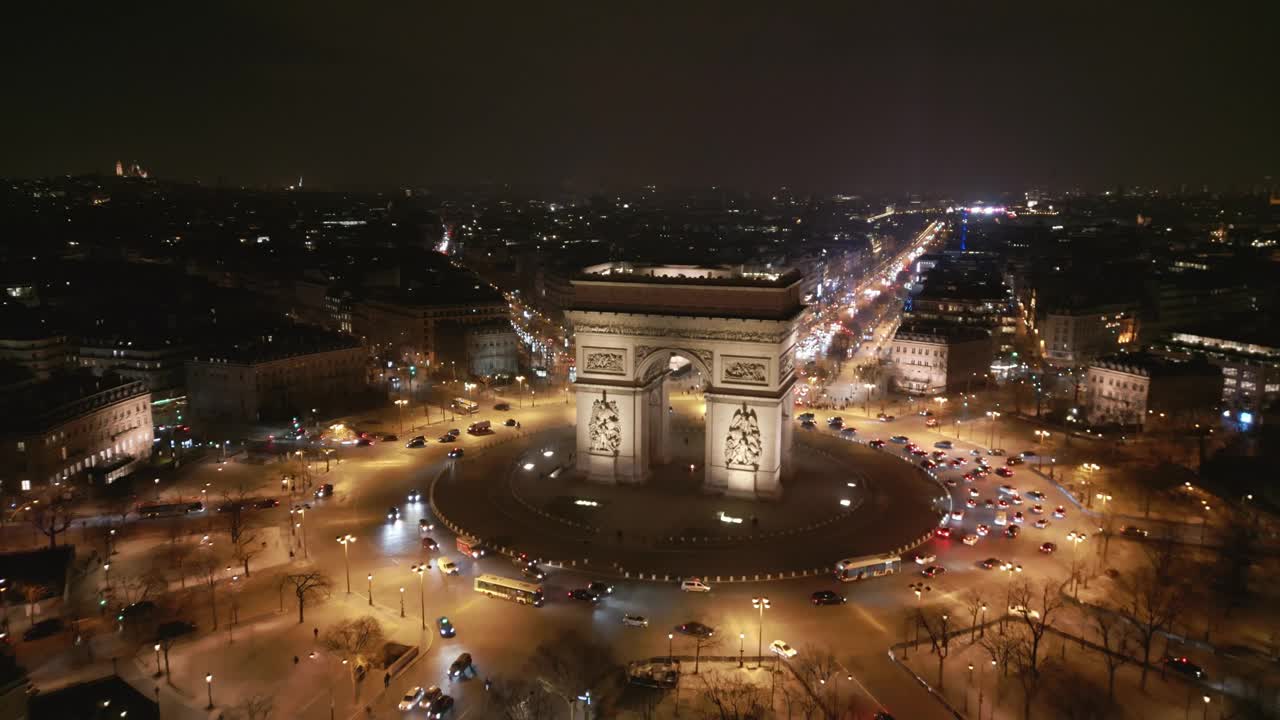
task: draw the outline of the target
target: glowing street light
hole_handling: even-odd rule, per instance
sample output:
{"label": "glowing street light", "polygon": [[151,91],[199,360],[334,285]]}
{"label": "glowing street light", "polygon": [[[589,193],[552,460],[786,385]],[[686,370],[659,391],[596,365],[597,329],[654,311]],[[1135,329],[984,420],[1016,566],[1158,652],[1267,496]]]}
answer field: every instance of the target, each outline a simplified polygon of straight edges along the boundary
{"label": "glowing street light", "polygon": [[349,554],[349,546],[357,541],[354,535],[349,534],[336,537],[336,541],[344,547],[344,559],[346,574],[346,593],[351,594],[350,577]]}
{"label": "glowing street light", "polygon": [[758,644],[757,663],[762,655],[763,621],[764,610],[771,609],[770,599],[766,597],[753,597],[751,600],[753,608],[758,610]]}

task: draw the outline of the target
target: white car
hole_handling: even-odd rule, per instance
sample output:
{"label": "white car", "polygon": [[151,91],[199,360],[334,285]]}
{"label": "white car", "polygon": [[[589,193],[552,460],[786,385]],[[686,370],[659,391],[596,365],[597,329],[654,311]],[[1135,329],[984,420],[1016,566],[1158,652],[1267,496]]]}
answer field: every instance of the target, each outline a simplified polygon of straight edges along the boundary
{"label": "white car", "polygon": [[636,627],[648,627],[649,623],[648,621],[644,616],[628,614],[624,614],[622,617],[622,623],[627,626]]}
{"label": "white car", "polygon": [[459,573],[459,569],[456,563],[447,557],[441,557],[438,561],[438,567],[441,572],[447,575],[456,575]]}
{"label": "white car", "polygon": [[775,640],[770,645],[771,652],[783,658],[793,658],[799,653],[784,641],[780,640]]}
{"label": "white car", "polygon": [[1041,518],[1034,523],[1034,527],[1038,529],[1043,529],[1048,528],[1049,524],[1048,520]]}
{"label": "white car", "polygon": [[955,510],[951,512],[951,519],[955,521],[962,521],[964,512],[960,510]]}
{"label": "white car", "polygon": [[1033,609],[1029,609],[1022,605],[1012,605],[1008,608],[1010,614],[1026,616],[1036,620],[1040,617],[1040,613]]}
{"label": "white car", "polygon": [[701,579],[694,578],[692,579],[682,581],[680,585],[680,589],[685,592],[711,592],[711,587],[700,580]]}
{"label": "white car", "polygon": [[969,546],[973,546],[977,544],[979,539],[977,535],[970,534],[963,537],[963,543]]}
{"label": "white car", "polygon": [[930,554],[926,555],[917,555],[915,558],[915,563],[921,565],[927,565],[936,562],[936,555]]}
{"label": "white car", "polygon": [[398,705],[398,709],[403,712],[410,711],[417,707],[425,696],[425,690],[420,686],[416,686],[407,691]]}

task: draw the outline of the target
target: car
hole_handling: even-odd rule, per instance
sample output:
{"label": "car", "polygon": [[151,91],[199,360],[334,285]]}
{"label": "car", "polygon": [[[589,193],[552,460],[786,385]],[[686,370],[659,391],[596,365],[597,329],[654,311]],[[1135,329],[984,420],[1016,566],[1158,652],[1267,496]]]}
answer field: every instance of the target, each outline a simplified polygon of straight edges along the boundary
{"label": "car", "polygon": [[418,525],[420,533],[424,534],[434,530],[434,525],[429,518],[420,518]]}
{"label": "car", "polygon": [[940,450],[936,450],[930,453],[931,457],[937,460],[941,460],[946,457],[946,453]]}
{"label": "car", "polygon": [[989,570],[998,567],[1003,564],[1003,561],[994,557],[990,557],[983,560],[980,564],[982,568]]}
{"label": "car", "polygon": [[690,579],[681,581],[680,586],[680,590],[686,592],[710,592],[712,587],[697,578]]}
{"label": "car", "polygon": [[1038,529],[1046,529],[1049,525],[1049,520],[1041,518],[1034,523],[1034,527]]}
{"label": "car", "polygon": [[950,514],[952,520],[957,521],[962,521],[964,513],[960,510],[953,510]]}
{"label": "car", "polygon": [[384,434],[381,439],[388,442],[393,442],[398,441],[398,436],[394,434]]}
{"label": "car", "polygon": [[329,483],[321,484],[315,491],[313,496],[317,499],[323,499],[332,496],[335,487]]}
{"label": "car", "polygon": [[517,428],[521,427],[521,423],[513,418],[508,418],[504,421],[503,425],[507,427],[513,427]]}
{"label": "car", "polygon": [[535,565],[527,565],[521,568],[521,574],[526,577],[539,581],[545,579],[545,573]]}
{"label": "car", "polygon": [[410,503],[417,503],[421,501],[421,494],[419,490],[413,489],[408,492],[407,497],[407,501]]}
{"label": "car", "polygon": [[937,418],[932,417],[928,417],[925,421],[925,426],[929,428],[939,427],[939,422]]}
{"label": "car", "polygon": [[1066,510],[1064,506],[1057,506],[1052,514],[1056,518],[1061,519],[1065,518],[1066,514]]}
{"label": "car", "polygon": [[1187,657],[1167,655],[1162,660],[1161,664],[1164,668],[1185,676],[1201,680],[1207,679],[1207,675],[1203,669],[1198,665],[1190,661]]}
{"label": "car", "polygon": [[1020,529],[1017,525],[1010,525],[1005,528],[1004,534],[1006,538],[1013,539],[1018,537]]}
{"label": "car", "polygon": [[268,509],[280,506],[279,500],[274,498],[266,498],[253,501],[252,504],[252,508],[257,509]]}
{"label": "car", "polygon": [[853,426],[842,425],[840,431],[840,435],[846,438],[850,438],[856,435],[856,430]]}
{"label": "car", "polygon": [[1020,465],[1024,463],[1023,459],[1015,456],[1007,458],[1006,462],[1006,466],[1012,467],[1013,466]]}
{"label": "car", "polygon": [[414,449],[424,447],[427,441],[424,437],[419,436],[412,439],[406,443],[405,447],[407,448]]}
{"label": "car", "polygon": [[439,633],[442,638],[453,638],[456,634],[456,628],[446,616],[437,617],[436,623]]}
{"label": "car", "polygon": [[976,498],[980,497],[980,492],[975,488],[969,488],[969,497]]}
{"label": "car", "polygon": [[954,487],[958,486],[958,482],[953,478],[946,478],[943,482],[945,486],[950,487]]}
{"label": "car", "polygon": [[934,448],[947,449],[952,449],[953,445],[952,441],[948,440],[943,440],[934,443]]}
{"label": "car", "polygon": [[934,537],[941,539],[949,539],[951,536],[951,529],[949,528],[941,527],[934,530]]}
{"label": "car", "polygon": [[1022,494],[1028,497],[1032,498],[1034,500],[1042,500],[1046,498],[1045,494],[1039,491],[1035,490],[1030,490]]}
{"label": "car", "polygon": [[459,447],[455,447],[450,449],[446,455],[450,458],[458,458],[463,457],[464,453],[464,449]]}
{"label": "car", "polygon": [[911,451],[911,455],[918,457],[927,457],[927,452],[922,449],[918,449]]}
{"label": "car", "polygon": [[1126,525],[1121,528],[1121,533],[1123,536],[1132,537],[1145,538],[1149,534],[1147,530],[1130,525]]}
{"label": "car", "polygon": [[980,458],[982,454],[981,450],[975,448],[970,450],[969,453],[972,456]]}
{"label": "car", "polygon": [[966,507],[971,508],[977,508],[977,500],[973,498],[968,498],[965,502]]}
{"label": "car", "polygon": [[1012,486],[1007,484],[1003,484],[998,487],[998,493],[1012,495],[1017,493],[1016,489]]}
{"label": "car", "polygon": [[1020,453],[1020,457],[1026,459],[1024,458],[1029,458],[1037,456],[1037,452],[1033,450],[1025,450]]}
{"label": "car", "polygon": [[462,677],[468,673],[474,674],[475,672],[472,657],[469,653],[463,652],[451,663],[448,672],[449,678],[458,678]]}
{"label": "car", "polygon": [[1001,467],[996,469],[996,474],[1001,477],[1009,478],[1014,476],[1014,471],[1006,467]]}
{"label": "car", "polygon": [[25,630],[23,634],[23,639],[27,641],[32,641],[52,636],[62,632],[64,628],[64,622],[59,618],[52,618],[41,620]]}
{"label": "car", "polygon": [[1034,514],[1043,514],[1044,510],[1042,505],[1037,504],[1030,507],[1030,512]]}
{"label": "car", "polygon": [[461,435],[461,430],[458,428],[452,428],[446,433],[456,438]]}
{"label": "car", "polygon": [[933,416],[933,412],[927,409],[923,409],[919,411],[918,410],[917,415],[924,417],[929,417]]}
{"label": "car", "polygon": [[622,617],[622,624],[631,627],[636,627],[647,628],[649,624],[648,620],[642,615],[624,614]]}
{"label": "car", "polygon": [[842,417],[836,416],[827,419],[827,423],[829,427],[834,429],[839,428],[843,426],[843,421]]}
{"label": "car", "polygon": [[811,420],[806,420],[801,422],[801,427],[806,430],[812,430],[816,428],[816,423]]}
{"label": "car", "polygon": [[1015,512],[1012,516],[1012,521],[1020,524],[1024,522],[1025,518],[1024,513],[1020,512]]}
{"label": "car", "polygon": [[979,540],[978,536],[973,534],[969,534],[963,538],[963,542],[965,545],[972,546],[976,545]]}
{"label": "car", "polygon": [[996,500],[996,505],[1001,508],[1007,508],[1011,505],[1008,500],[1001,498]]}
{"label": "car", "polygon": [[971,471],[972,472],[967,472],[962,476],[964,481],[967,483],[972,483],[975,478],[975,473]]}
{"label": "car", "polygon": [[980,536],[984,536],[988,535],[989,531],[989,526],[985,524],[979,524],[975,529],[977,534]]}
{"label": "car", "polygon": [[1051,542],[1043,542],[1039,547],[1039,551],[1046,554],[1051,554],[1056,551],[1057,547],[1055,543]]}
{"label": "car", "polygon": [[921,467],[928,469],[932,469],[938,467],[934,461],[927,459],[920,461]]}
{"label": "car", "polygon": [[1005,450],[998,448],[988,449],[987,454],[991,456],[1005,456]]}
{"label": "car", "polygon": [[923,565],[927,565],[936,561],[937,559],[936,555],[932,554],[917,554],[914,560],[916,564]]}
{"label": "car", "polygon": [[440,443],[450,443],[455,442],[456,438],[455,436],[449,434],[445,434],[440,436],[437,440]]}
{"label": "car", "polygon": [[451,710],[454,705],[454,698],[448,695],[441,695],[432,702],[428,710],[429,717],[438,720]]}
{"label": "car", "polygon": [[432,552],[439,552],[439,542],[428,536],[422,538],[422,549]]}
{"label": "car", "polygon": [[1016,615],[1020,615],[1036,619],[1040,618],[1040,613],[1037,611],[1020,604],[1009,605],[1008,612],[1011,614]]}
{"label": "car", "polygon": [[398,705],[398,709],[403,712],[410,711],[417,707],[425,695],[425,690],[420,686],[416,686],[406,691]]}
{"label": "car", "polygon": [[848,598],[830,590],[820,590],[811,594],[811,601],[815,606],[820,605],[838,605],[846,603]]}
{"label": "car", "polygon": [[1015,505],[1022,505],[1024,501],[1020,495],[1015,494],[1009,498],[1009,502]]}
{"label": "car", "polygon": [[945,573],[947,568],[939,565],[931,565],[920,572],[925,577],[932,578]]}
{"label": "car", "polygon": [[400,511],[398,507],[394,506],[390,506],[387,515],[387,520],[394,522],[398,522],[400,519]]}
{"label": "car", "polygon": [[603,582],[595,581],[597,582],[591,582],[587,587],[588,590],[600,597],[613,594],[613,587]]}
{"label": "car", "polygon": [[958,468],[964,465],[966,461],[961,458],[953,458],[946,463],[953,468]]}
{"label": "car", "polygon": [[509,411],[511,408],[510,404],[506,402],[499,402],[494,405],[494,409],[498,411]]}
{"label": "car", "polygon": [[996,500],[990,498],[984,501],[984,507],[991,509],[994,509],[996,506]]}
{"label": "car", "polygon": [[714,636],[714,629],[702,623],[694,621],[690,621],[677,626],[675,629],[682,634],[698,637],[707,638]]}
{"label": "car", "polygon": [[877,449],[881,449],[885,446],[885,442],[880,439],[874,439],[868,442],[869,446]]}
{"label": "car", "polygon": [[448,557],[441,557],[438,562],[438,568],[443,574],[450,575],[455,575],[459,574],[459,569],[456,563]]}
{"label": "car", "polygon": [[799,653],[783,640],[775,640],[770,645],[770,651],[782,658],[789,659],[794,657]]}
{"label": "car", "polygon": [[890,441],[897,444],[905,444],[909,442],[909,437],[902,435],[894,435],[896,436],[891,436]]}

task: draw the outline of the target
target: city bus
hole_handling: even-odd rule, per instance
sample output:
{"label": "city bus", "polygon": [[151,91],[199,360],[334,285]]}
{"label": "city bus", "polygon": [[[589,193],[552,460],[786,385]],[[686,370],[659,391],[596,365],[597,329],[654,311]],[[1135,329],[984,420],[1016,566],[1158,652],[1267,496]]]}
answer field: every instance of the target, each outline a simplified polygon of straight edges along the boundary
{"label": "city bus", "polygon": [[543,603],[543,592],[541,586],[516,580],[489,574],[482,574],[475,579],[475,591],[493,597],[514,601],[521,604],[528,604],[537,607],[541,607]]}
{"label": "city bus", "polygon": [[200,502],[180,502],[178,503],[163,503],[141,504],[136,509],[137,515],[142,518],[152,518],[180,516],[204,511],[204,505]]}
{"label": "city bus", "polygon": [[452,402],[452,406],[454,411],[460,414],[473,414],[479,411],[480,407],[478,403],[464,398],[455,398]]}
{"label": "city bus", "polygon": [[875,577],[890,575],[900,572],[901,558],[896,555],[876,555],[844,559],[837,562],[835,568],[836,578],[843,582],[853,582]]}

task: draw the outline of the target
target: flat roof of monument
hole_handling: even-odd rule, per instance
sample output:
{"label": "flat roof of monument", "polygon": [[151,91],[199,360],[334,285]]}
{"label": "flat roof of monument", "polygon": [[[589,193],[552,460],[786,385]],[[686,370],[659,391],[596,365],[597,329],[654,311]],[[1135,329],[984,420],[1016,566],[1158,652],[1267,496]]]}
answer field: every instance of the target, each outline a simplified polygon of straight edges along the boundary
{"label": "flat roof of monument", "polygon": [[586,311],[781,320],[794,319],[804,308],[800,292],[801,274],[794,270],[778,273],[754,273],[732,268],[672,265],[637,265],[615,262],[588,267],[572,279],[575,294],[571,310]]}

